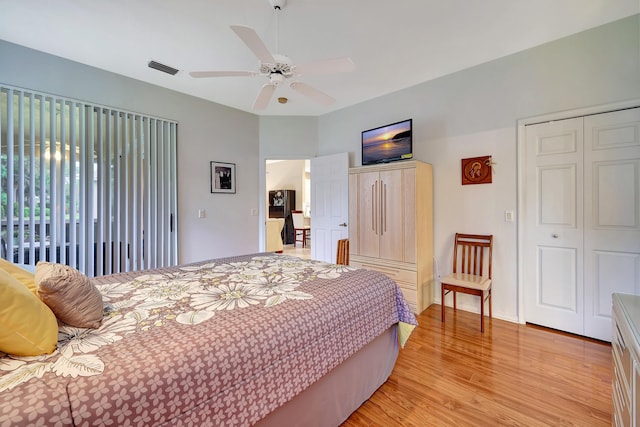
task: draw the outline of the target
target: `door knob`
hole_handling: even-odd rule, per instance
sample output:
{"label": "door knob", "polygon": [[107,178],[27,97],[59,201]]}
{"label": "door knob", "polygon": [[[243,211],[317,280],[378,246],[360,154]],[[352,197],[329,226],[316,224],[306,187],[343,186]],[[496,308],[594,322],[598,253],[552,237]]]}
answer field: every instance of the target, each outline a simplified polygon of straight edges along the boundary
{"label": "door knob", "polygon": [[554,233],[553,235],[552,233],[552,237],[554,238],[558,238],[559,236],[559,235]]}
{"label": "door knob", "polygon": [[338,226],[347,227],[346,221],[345,223],[338,224],[340,225]]}

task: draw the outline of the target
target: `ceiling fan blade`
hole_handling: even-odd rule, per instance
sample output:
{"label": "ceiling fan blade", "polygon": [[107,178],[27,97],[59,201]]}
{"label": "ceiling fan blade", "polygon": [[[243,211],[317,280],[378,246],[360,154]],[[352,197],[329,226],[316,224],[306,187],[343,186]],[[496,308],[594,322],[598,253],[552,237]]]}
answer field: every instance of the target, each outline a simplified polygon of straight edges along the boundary
{"label": "ceiling fan blade", "polygon": [[271,84],[265,84],[260,91],[255,100],[253,106],[253,110],[261,110],[266,108],[275,90],[276,86]]}
{"label": "ceiling fan blade", "polygon": [[296,66],[295,68],[295,72],[301,74],[309,75],[313,74],[332,73],[351,72],[355,70],[355,63],[348,57],[342,57],[338,58],[328,59],[304,63]]}
{"label": "ceiling fan blade", "polygon": [[222,77],[241,76],[255,76],[259,74],[254,71],[232,70],[220,70],[218,71],[200,71],[190,72],[189,75],[194,78]]}
{"label": "ceiling fan blade", "polygon": [[246,26],[232,25],[231,28],[242,40],[261,62],[273,64],[277,62],[264,43],[253,29]]}
{"label": "ceiling fan blade", "polygon": [[292,82],[290,85],[291,88],[310,98],[320,104],[327,106],[332,105],[335,101],[335,99],[328,95],[304,83],[300,82]]}

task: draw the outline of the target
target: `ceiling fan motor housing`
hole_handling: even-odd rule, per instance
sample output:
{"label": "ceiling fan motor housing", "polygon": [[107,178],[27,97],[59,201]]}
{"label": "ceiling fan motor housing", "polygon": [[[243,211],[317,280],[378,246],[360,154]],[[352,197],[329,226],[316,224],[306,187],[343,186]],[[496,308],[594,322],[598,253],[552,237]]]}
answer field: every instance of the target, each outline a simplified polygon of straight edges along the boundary
{"label": "ceiling fan motor housing", "polygon": [[293,64],[290,58],[283,55],[277,54],[272,55],[276,61],[275,63],[260,63],[260,72],[261,74],[269,76],[275,73],[279,74],[285,77],[291,77],[294,73]]}

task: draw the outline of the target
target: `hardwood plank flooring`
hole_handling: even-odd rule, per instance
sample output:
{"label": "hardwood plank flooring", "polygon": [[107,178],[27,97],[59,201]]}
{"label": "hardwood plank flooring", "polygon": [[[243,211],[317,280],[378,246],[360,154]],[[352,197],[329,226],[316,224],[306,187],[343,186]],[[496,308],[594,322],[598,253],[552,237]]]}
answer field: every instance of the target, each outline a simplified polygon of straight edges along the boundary
{"label": "hardwood plank flooring", "polygon": [[521,426],[607,426],[611,424],[611,348],[609,344],[531,325],[522,325],[495,319],[485,318],[485,333],[481,334],[478,314],[447,308],[447,318],[444,324],[440,321],[440,305],[432,305],[418,317],[419,325],[413,333],[406,347],[400,351],[397,363],[389,380],[344,423],[341,427],[380,426],[488,426],[498,425]]}

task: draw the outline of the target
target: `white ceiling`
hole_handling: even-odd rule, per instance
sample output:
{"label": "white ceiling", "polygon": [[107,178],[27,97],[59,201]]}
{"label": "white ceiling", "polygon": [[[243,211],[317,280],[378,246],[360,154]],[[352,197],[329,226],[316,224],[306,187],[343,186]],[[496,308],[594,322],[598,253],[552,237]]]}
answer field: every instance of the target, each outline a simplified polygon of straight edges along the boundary
{"label": "white ceiling", "polygon": [[[256,94],[266,81],[265,77],[234,77],[195,79],[188,75],[189,71],[226,69],[257,70],[258,60],[228,26],[234,24],[252,26],[272,52],[287,55],[296,63],[343,56],[350,56],[357,66],[354,73],[316,76],[302,76],[301,80],[333,96],[338,101],[330,107],[323,107],[293,91],[286,85],[278,87],[270,106],[258,114],[271,115],[320,115],[597,26],[640,12],[640,0],[289,0],[279,16],[279,52],[276,52],[276,13],[267,0],[0,0],[0,39],[250,112]],[[147,68],[150,59],[178,68],[181,72],[172,76]],[[285,105],[275,102],[279,95],[291,100]]]}

